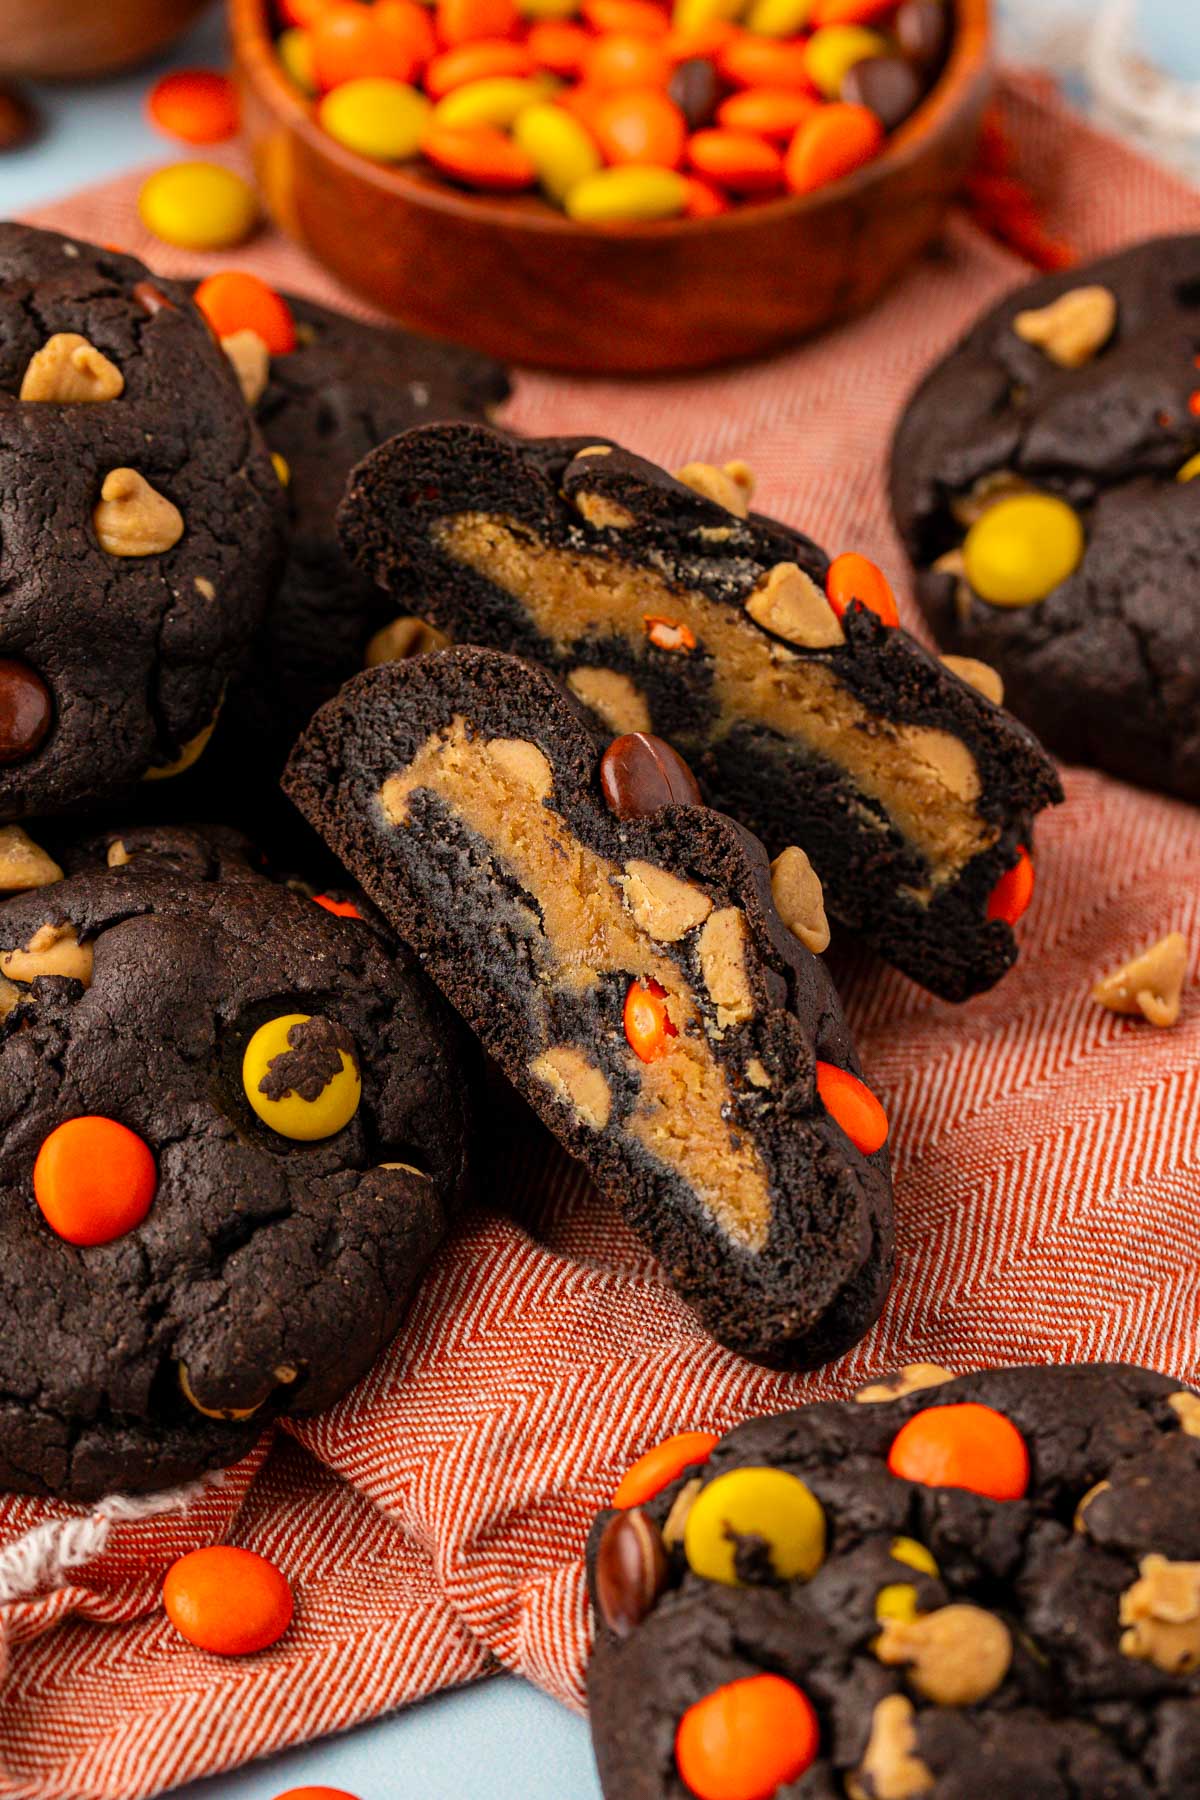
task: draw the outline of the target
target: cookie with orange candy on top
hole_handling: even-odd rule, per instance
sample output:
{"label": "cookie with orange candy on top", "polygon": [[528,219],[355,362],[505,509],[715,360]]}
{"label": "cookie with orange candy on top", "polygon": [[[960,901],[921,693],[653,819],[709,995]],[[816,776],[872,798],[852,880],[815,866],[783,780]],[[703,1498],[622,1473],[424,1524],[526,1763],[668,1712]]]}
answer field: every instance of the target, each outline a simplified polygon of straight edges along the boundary
{"label": "cookie with orange candy on top", "polygon": [[894,597],[882,570],[852,549],[832,558],[801,532],[750,510],[754,476],[744,464],[690,463],[673,475],[601,438],[519,440],[483,426],[448,425],[410,431],[376,451],[355,470],[339,515],[343,542],[362,570],[389,592],[399,615],[420,614],[456,641],[507,647],[552,669],[608,732],[649,731],[669,740],[694,768],[704,798],[754,831],[776,857],[798,844],[812,860],[831,916],[861,934],[879,953],[934,993],[958,1001],[993,986],[1018,956],[1016,926],[1032,895],[1034,815],[1062,797],[1057,774],[1035,739],[1002,709],[993,671],[961,659],[937,660],[900,627]]}
{"label": "cookie with orange candy on top", "polygon": [[859,1338],[883,1305],[892,1266],[891,1192],[885,1108],[863,1078],[833,985],[812,946],[826,936],[819,884],[797,848],[773,874],[762,846],[731,819],[701,806],[692,773],[668,744],[646,733],[623,734],[602,750],[581,707],[544,669],[498,651],[460,647],[361,673],[316,716],[290,758],[284,788],[404,939],[539,1116],[625,1214],[708,1332],[745,1356],[798,1368],[831,1358]]}
{"label": "cookie with orange candy on top", "polygon": [[76,1500],[163,1487],[238,1460],[274,1416],[315,1411],[340,1397],[395,1334],[413,1289],[456,1212],[467,1169],[471,1072],[458,1024],[403,949],[365,908],[324,895],[319,903],[262,875],[237,833],[138,826],[59,849],[69,875],[0,904],[0,1379],[0,1487]]}
{"label": "cookie with orange candy on top", "polygon": [[1125,1365],[1016,1367],[960,1376],[918,1363],[854,1396],[748,1422],[721,1439],[695,1430],[651,1448],[625,1475],[590,1538],[588,1564],[598,1635],[587,1678],[591,1723],[603,1791],[608,1800],[1087,1800],[1177,1800],[1200,1789],[1200,1396],[1164,1375]]}

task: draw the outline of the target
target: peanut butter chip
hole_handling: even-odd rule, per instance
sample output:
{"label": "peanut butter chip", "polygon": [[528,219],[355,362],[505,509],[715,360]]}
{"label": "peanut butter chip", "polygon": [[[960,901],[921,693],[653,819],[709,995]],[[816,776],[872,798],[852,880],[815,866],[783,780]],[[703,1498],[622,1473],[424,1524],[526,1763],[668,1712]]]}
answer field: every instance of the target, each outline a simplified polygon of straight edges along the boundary
{"label": "peanut butter chip", "polygon": [[1167,935],[1150,948],[1098,983],[1092,990],[1092,998],[1108,1009],[1120,1014],[1140,1015],[1157,1027],[1173,1027],[1179,1020],[1188,959],[1187,941],[1180,932]]}
{"label": "peanut butter chip", "polygon": [[970,1604],[953,1604],[910,1621],[887,1620],[874,1646],[877,1658],[886,1665],[906,1667],[911,1683],[921,1695],[937,1705],[958,1707],[971,1705],[991,1695],[1003,1683],[1012,1659],[1012,1639],[1007,1627],[993,1615]]}
{"label": "peanut butter chip", "polygon": [[1187,1674],[1200,1667],[1200,1563],[1173,1562],[1153,1553],[1139,1562],[1140,1578],[1121,1595],[1119,1617],[1125,1629],[1119,1642],[1122,1653],[1131,1659],[1147,1661],[1169,1675]]}
{"label": "peanut butter chip", "polygon": [[12,982],[0,976],[0,1023],[14,1010],[21,997],[20,989]]}
{"label": "peanut butter chip", "polygon": [[1002,707],[1004,698],[1004,684],[1000,673],[987,663],[973,658],[947,654],[940,658],[943,665],[959,679],[979,692],[994,705]]}
{"label": "peanut butter chip", "polygon": [[619,881],[628,907],[639,927],[661,942],[676,942],[707,919],[712,910],[712,902],[708,895],[692,884],[644,861],[633,860],[625,864],[625,875]]}
{"label": "peanut butter chip", "polygon": [[9,892],[26,891],[42,887],[63,879],[63,872],[60,866],[17,825],[0,827],[0,890]]}
{"label": "peanut butter chip", "polygon": [[200,576],[194,578],[194,589],[205,599],[212,602],[216,597],[216,588],[212,581],[206,577]]}
{"label": "peanut butter chip", "polygon": [[1043,308],[1019,312],[1013,320],[1013,331],[1024,341],[1041,348],[1049,359],[1065,368],[1079,368],[1094,358],[1110,339],[1117,320],[1117,302],[1113,293],[1102,285],[1074,288]]}
{"label": "peanut butter chip", "polygon": [[845,633],[827,598],[808,575],[794,563],[782,563],[774,566],[745,601],[745,611],[760,626],[788,642],[807,648],[827,648],[845,643]]}
{"label": "peanut butter chip", "polygon": [[665,1547],[669,1550],[683,1543],[687,1519],[693,1505],[704,1484],[700,1477],[694,1477],[685,1484],[674,1501],[662,1529],[662,1540]]}
{"label": "peanut butter chip", "polygon": [[772,1084],[770,1074],[758,1057],[751,1057],[746,1066],[746,1075],[752,1085],[761,1089],[769,1089]]}
{"label": "peanut butter chip", "polygon": [[451,641],[447,635],[416,616],[403,616],[395,619],[372,636],[367,645],[363,665],[368,668],[430,654],[448,647]]}
{"label": "peanut butter chip", "polygon": [[211,722],[185,744],[178,758],[169,764],[152,766],[143,772],[142,781],[154,781],[172,778],[183,773],[194,765],[205,751],[216,728],[217,715]]}
{"label": "peanut butter chip", "polygon": [[783,922],[812,953],[821,954],[830,943],[830,931],[824,907],[822,885],[805,852],[796,845],[783,851],[771,864],[772,893],[776,908]]}
{"label": "peanut butter chip", "polygon": [[873,1710],[868,1744],[859,1769],[846,1777],[846,1790],[849,1800],[908,1800],[933,1790],[936,1780],[927,1765],[916,1755],[917,1735],[914,1710],[910,1701],[902,1694],[891,1694],[879,1701]]}
{"label": "peanut butter chip", "polygon": [[1168,1403],[1179,1419],[1181,1427],[1186,1435],[1200,1438],[1200,1396],[1187,1391],[1181,1391],[1170,1396]]}
{"label": "peanut butter chip", "polygon": [[116,838],[108,847],[106,858],[107,865],[110,869],[123,866],[129,863],[130,855],[123,841]]}
{"label": "peanut butter chip", "polygon": [[745,923],[740,909],[727,907],[712,913],[704,925],[699,938],[700,965],[706,988],[717,1009],[718,1029],[745,1022],[753,1016],[754,1004],[745,962]]}
{"label": "peanut butter chip", "polygon": [[878,1382],[866,1385],[855,1393],[854,1400],[859,1403],[880,1403],[893,1401],[915,1392],[941,1385],[954,1379],[952,1372],[931,1363],[917,1362],[902,1367],[891,1375]]}
{"label": "peanut butter chip", "polygon": [[79,942],[75,925],[68,922],[57,924],[43,924],[24,947],[0,954],[0,973],[18,983],[31,983],[40,976],[61,976],[78,980],[85,988],[91,985],[93,970],[93,950],[91,944]]}
{"label": "peanut butter chip", "polygon": [[268,384],[270,372],[270,353],[267,345],[259,334],[249,329],[241,329],[221,339],[221,346],[235,373],[246,404],[252,408],[256,406]]}
{"label": "peanut butter chip", "polygon": [[646,699],[629,676],[614,670],[582,666],[571,671],[567,678],[569,688],[582,703],[596,713],[614,735],[636,733],[649,734],[652,729],[651,713]]}
{"label": "peanut butter chip", "polygon": [[582,1121],[594,1130],[601,1131],[607,1126],[611,1110],[611,1091],[604,1073],[589,1061],[582,1052],[571,1045],[552,1047],[530,1063],[530,1072],[570,1105]]}
{"label": "peanut butter chip", "polygon": [[752,472],[744,462],[731,462],[722,467],[702,462],[691,462],[675,472],[675,479],[692,490],[740,518],[747,518],[756,483]]}
{"label": "peanut butter chip", "polygon": [[487,755],[512,780],[527,788],[540,800],[546,799],[553,788],[553,774],[550,763],[543,752],[532,742],[520,739],[491,739],[487,746]]}
{"label": "peanut butter chip", "polygon": [[575,508],[588,523],[599,529],[606,528],[620,530],[628,529],[636,525],[636,518],[630,510],[608,496],[581,490],[571,496]]}
{"label": "peanut butter chip", "polygon": [[115,400],[123,393],[125,384],[121,371],[85,337],[75,333],[59,333],[52,336],[32,358],[25,371],[19,397],[21,401],[65,404],[98,403]]}
{"label": "peanut butter chip", "polygon": [[156,490],[134,468],[122,467],[110,471],[103,482],[100,501],[94,510],[93,521],[98,540],[106,552],[117,557],[140,557],[161,554],[171,549],[184,535],[184,519],[172,502]]}

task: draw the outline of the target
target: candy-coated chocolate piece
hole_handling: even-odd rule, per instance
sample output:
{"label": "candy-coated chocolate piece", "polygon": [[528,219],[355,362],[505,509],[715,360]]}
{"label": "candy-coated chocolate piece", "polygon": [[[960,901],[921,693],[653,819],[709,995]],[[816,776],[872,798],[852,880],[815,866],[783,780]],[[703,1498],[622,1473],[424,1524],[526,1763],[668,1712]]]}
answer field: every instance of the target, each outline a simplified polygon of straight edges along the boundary
{"label": "candy-coated chocolate piece", "polygon": [[227,270],[206,278],[195,290],[194,298],[218,338],[224,339],[244,330],[254,331],[272,355],[289,354],[296,346],[295,322],[288,301],[259,277],[248,272]]}
{"label": "candy-coated chocolate piece", "polygon": [[606,89],[665,87],[671,74],[671,62],[661,40],[640,34],[614,33],[597,38],[584,56],[581,71],[583,80],[590,86]]}
{"label": "candy-coated chocolate piece", "polygon": [[188,68],[163,76],[152,88],[147,100],[147,112],[152,123],[162,132],[195,145],[215,144],[236,135],[239,123],[239,110],[236,91],[230,79],[219,71]]}
{"label": "candy-coated chocolate piece", "polygon": [[676,1765],[683,1783],[698,1800],[770,1800],[785,1784],[797,1780],[815,1759],[819,1745],[819,1729],[814,1709],[802,1689],[775,1674],[760,1674],[722,1686],[691,1706],[679,1722],[675,1744]]}
{"label": "candy-coated chocolate piece", "polygon": [[838,100],[844,79],[851,68],[865,58],[886,55],[889,48],[887,40],[877,33],[855,25],[828,25],[815,32],[806,45],[806,69],[815,87],[829,100]]}
{"label": "candy-coated chocolate piece", "polygon": [[626,165],[619,168],[604,169],[578,183],[568,194],[566,208],[569,216],[581,222],[602,224],[647,222],[677,217],[684,211],[687,198],[686,182],[676,171],[644,165]]}
{"label": "candy-coated chocolate piece", "polygon": [[911,63],[898,56],[876,55],[857,62],[848,70],[841,84],[840,98],[844,101],[866,107],[873,112],[887,131],[895,130],[912,112],[919,103],[925,90],[920,77]]}
{"label": "candy-coated chocolate piece", "polygon": [[913,1415],[899,1431],[888,1454],[888,1467],[894,1476],[929,1487],[964,1489],[1001,1502],[1022,1499],[1030,1482],[1030,1461],[1024,1438],[1010,1420],[992,1408],[972,1402],[934,1406]]}
{"label": "candy-coated chocolate piece", "polygon": [[734,1469],[704,1486],[689,1509],[684,1536],[685,1551],[691,1571],[705,1579],[734,1587],[756,1582],[809,1580],[820,1566],[825,1556],[826,1528],[823,1508],[804,1482],[785,1471],[769,1467]]}
{"label": "candy-coated chocolate piece", "polygon": [[691,769],[672,747],[663,740],[646,733],[630,733],[614,739],[605,752],[600,767],[601,788],[610,810],[619,818],[643,817],[667,805],[701,805],[700,790]]}
{"label": "candy-coated chocolate piece", "polygon": [[746,89],[730,96],[721,103],[716,117],[720,127],[735,131],[755,133],[779,142],[788,141],[797,129],[808,119],[820,103],[797,89],[760,87]]}
{"label": "candy-coated chocolate piece", "polygon": [[893,30],[902,53],[927,73],[935,70],[943,60],[948,49],[951,25],[949,9],[943,0],[903,0],[893,22]]}
{"label": "candy-coated chocolate piece", "polygon": [[516,35],[521,20],[513,0],[438,0],[435,14],[438,39],[448,47],[483,38],[504,38]]}
{"label": "candy-coated chocolate piece", "polygon": [[682,159],[687,132],[684,116],[673,100],[660,88],[623,89],[604,97],[593,114],[592,125],[596,139],[607,162],[612,165],[648,165],[675,169]]}
{"label": "candy-coated chocolate piece", "polygon": [[323,97],[318,110],[318,119],[328,134],[345,147],[376,160],[394,162],[409,160],[417,154],[432,111],[430,101],[417,88],[388,77],[365,77],[345,82]]}
{"label": "candy-coated chocolate piece", "polygon": [[204,161],[191,161],[160,168],[145,181],[138,196],[138,213],[144,227],[163,242],[188,250],[213,251],[235,247],[247,240],[259,217],[258,200],[250,184],[232,170]]}
{"label": "candy-coated chocolate piece", "polygon": [[966,578],[975,593],[991,605],[1016,608],[1037,604],[1074,573],[1085,550],[1085,532],[1079,515],[1064,501],[1049,494],[1019,494],[990,506],[971,527],[962,546]]}
{"label": "candy-coated chocolate piece", "polygon": [[243,1055],[242,1077],[245,1094],[257,1117],[281,1136],[301,1142],[327,1138],[342,1130],[354,1116],[361,1099],[361,1080],[354,1043],[345,1028],[324,1017],[291,1012],[266,1022],[253,1034]]}
{"label": "candy-coated chocolate piece", "polygon": [[750,195],[772,193],[783,183],[783,159],[775,146],[753,133],[715,128],[694,133],[688,142],[687,153],[690,164],[698,173],[737,194]]}
{"label": "candy-coated chocolate piece", "polygon": [[509,129],[526,109],[547,98],[546,78],[497,75],[469,82],[456,87],[437,104],[433,117],[438,124],[454,127],[485,125]]}
{"label": "candy-coated chocolate piece", "polygon": [[757,34],[781,39],[792,38],[809,22],[812,0],[753,0],[744,22],[748,29]]}
{"label": "candy-coated chocolate piece", "polygon": [[844,177],[873,159],[880,152],[884,139],[883,127],[874,113],[865,107],[844,102],[835,102],[818,109],[798,130],[786,156],[785,173],[788,186],[794,193],[808,193]]}
{"label": "candy-coated chocolate piece", "polygon": [[937,1562],[926,1547],[911,1537],[899,1536],[893,1540],[890,1546],[890,1554],[892,1558],[932,1577],[937,1577],[939,1573]]}
{"label": "candy-coated chocolate piece", "polygon": [[794,88],[811,95],[817,93],[807,67],[806,43],[800,42],[785,43],[739,31],[729,38],[716,53],[715,59],[719,74],[735,86],[753,87],[762,86]]}
{"label": "candy-coated chocolate piece", "polygon": [[670,1017],[665,990],[654,980],[645,983],[631,982],[627,991],[623,1012],[624,1029],[627,1040],[641,1061],[648,1063],[656,1060],[670,1050],[670,1040],[678,1036],[678,1029]]}
{"label": "candy-coated chocolate piece", "polygon": [[318,90],[311,35],[308,31],[300,27],[293,26],[284,30],[276,41],[276,53],[290,81],[304,96],[311,97]]}
{"label": "candy-coated chocolate piece", "polygon": [[596,1550],[595,1581],[598,1609],[606,1626],[619,1636],[627,1636],[651,1612],[667,1581],[667,1561],[660,1528],[638,1508],[617,1513],[605,1526]]}
{"label": "candy-coated chocolate piece", "polygon": [[895,627],[899,625],[899,616],[891,586],[883,572],[869,559],[855,552],[844,552],[832,560],[826,577],[826,592],[831,606],[840,620],[849,605],[858,603],[876,614],[886,626]]}
{"label": "candy-coated chocolate piece", "polygon": [[527,45],[503,39],[486,39],[464,44],[444,52],[430,62],[425,72],[423,84],[427,95],[436,100],[457,88],[481,80],[504,76],[522,77],[532,75],[538,66],[532,50],[532,41]]}
{"label": "candy-coated chocolate piece", "polygon": [[24,660],[0,657],[0,765],[19,763],[31,757],[45,740],[53,721],[53,704],[50,691],[43,679]]}
{"label": "candy-coated chocolate piece", "polygon": [[535,185],[536,169],[531,159],[507,134],[490,125],[450,127],[432,120],[422,134],[420,147],[424,155],[442,172],[465,185],[493,192],[516,192]]}
{"label": "candy-coated chocolate piece", "polygon": [[34,1196],[48,1224],[63,1240],[82,1247],[101,1246],[125,1235],[142,1222],[154,1201],[158,1178],[154,1155],[144,1141],[120,1122],[94,1114],[67,1120],[48,1135],[40,1148],[33,1172]]}
{"label": "candy-coated chocolate piece", "polygon": [[714,121],[722,89],[714,66],[709,58],[686,58],[674,68],[668,83],[668,94],[680,110],[690,131],[702,130]]}
{"label": "candy-coated chocolate piece", "polygon": [[864,1155],[874,1154],[886,1144],[889,1128],[887,1115],[877,1098],[864,1083],[848,1071],[819,1060],[816,1065],[816,1083],[821,1100],[829,1114]]}
{"label": "candy-coated chocolate piece", "polygon": [[668,1486],[689,1467],[707,1462],[719,1438],[714,1434],[698,1431],[685,1431],[673,1435],[648,1450],[629,1467],[613,1495],[612,1503],[615,1508],[626,1509],[643,1505]]}
{"label": "candy-coated chocolate piece", "polygon": [[594,140],[583,124],[564,108],[551,101],[528,106],[516,119],[513,129],[513,140],[534,165],[540,187],[555,202],[562,205],[573,188],[601,167],[601,157]]}
{"label": "candy-coated chocolate piece", "polygon": [[167,1572],[163,1588],[163,1606],[176,1630],[200,1649],[223,1657],[254,1654],[277,1642],[292,1620],[294,1604],[289,1584],[279,1569],[255,1552],[227,1545],[216,1545],[196,1550],[176,1561]]}
{"label": "candy-coated chocolate piece", "polygon": [[1019,846],[1015,865],[1001,876],[988,899],[987,918],[1000,920],[1014,926],[1027,910],[1032,898],[1035,882],[1034,864],[1027,850]]}

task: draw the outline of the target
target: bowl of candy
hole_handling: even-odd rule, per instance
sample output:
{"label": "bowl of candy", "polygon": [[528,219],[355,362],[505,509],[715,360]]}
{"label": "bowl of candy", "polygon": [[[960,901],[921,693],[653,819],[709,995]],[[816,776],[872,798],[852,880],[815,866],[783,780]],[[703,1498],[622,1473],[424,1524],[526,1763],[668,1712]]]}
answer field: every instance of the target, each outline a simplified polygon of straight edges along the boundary
{"label": "bowl of candy", "polygon": [[988,0],[435,0],[229,0],[244,119],[263,196],[274,217],[349,286],[412,328],[527,364],[590,372],[646,373],[704,367],[763,353],[870,306],[939,229],[972,158],[990,79]]}
{"label": "bowl of candy", "polygon": [[83,0],[0,0],[0,77],[85,78],[108,74],[150,58],[180,34],[206,4],[204,0]]}

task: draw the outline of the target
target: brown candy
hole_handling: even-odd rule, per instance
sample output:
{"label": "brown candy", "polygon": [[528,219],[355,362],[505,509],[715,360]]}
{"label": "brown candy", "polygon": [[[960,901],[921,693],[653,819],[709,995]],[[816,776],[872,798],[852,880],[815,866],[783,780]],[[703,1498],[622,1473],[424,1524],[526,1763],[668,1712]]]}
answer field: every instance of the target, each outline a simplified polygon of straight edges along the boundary
{"label": "brown candy", "polygon": [[895,18],[893,30],[902,52],[919,68],[928,73],[939,67],[948,49],[950,27],[947,9],[942,0],[905,0]]}
{"label": "brown candy", "polygon": [[38,749],[49,731],[53,717],[53,705],[49,689],[40,676],[24,662],[9,658],[0,658],[0,765],[13,764],[27,759]]}
{"label": "brown candy", "polygon": [[701,803],[700,792],[694,776],[687,764],[668,743],[650,734],[630,733],[615,739],[604,753],[600,769],[601,788],[610,811],[619,818],[634,818],[648,815],[669,804],[696,805]]}
{"label": "brown candy", "polygon": [[679,63],[672,74],[668,86],[668,94],[682,112],[689,131],[695,131],[712,124],[723,90],[713,64],[705,58],[692,58]]}
{"label": "brown candy", "polygon": [[616,1636],[626,1637],[650,1614],[664,1589],[667,1578],[667,1562],[660,1530],[637,1509],[615,1515],[604,1528],[597,1550],[595,1566],[595,1584],[598,1608],[606,1625]]}
{"label": "brown candy", "polygon": [[843,80],[840,97],[845,102],[865,106],[876,115],[887,132],[896,129],[912,112],[922,98],[924,85],[914,65],[901,57],[880,55],[866,58],[851,67]]}
{"label": "brown candy", "polygon": [[173,302],[151,281],[144,280],[137,283],[132,290],[133,297],[148,315],[152,316],[162,310],[176,310]]}

